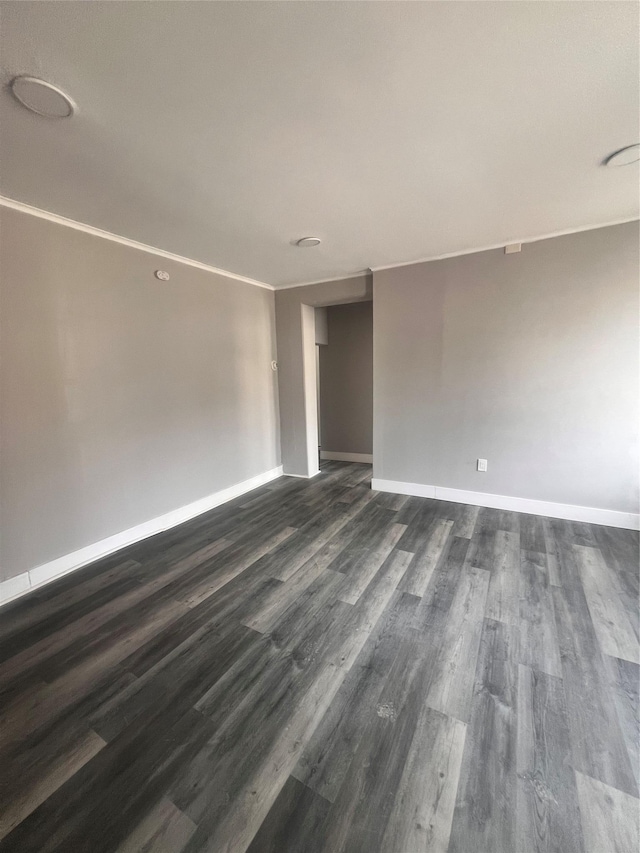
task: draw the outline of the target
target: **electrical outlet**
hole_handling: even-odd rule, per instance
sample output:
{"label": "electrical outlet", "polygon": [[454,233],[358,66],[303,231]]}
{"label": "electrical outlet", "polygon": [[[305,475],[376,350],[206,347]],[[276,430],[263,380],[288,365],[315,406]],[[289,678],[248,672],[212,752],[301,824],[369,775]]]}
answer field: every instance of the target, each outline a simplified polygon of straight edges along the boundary
{"label": "electrical outlet", "polygon": [[488,464],[486,459],[477,458],[477,471],[480,472],[487,472]]}

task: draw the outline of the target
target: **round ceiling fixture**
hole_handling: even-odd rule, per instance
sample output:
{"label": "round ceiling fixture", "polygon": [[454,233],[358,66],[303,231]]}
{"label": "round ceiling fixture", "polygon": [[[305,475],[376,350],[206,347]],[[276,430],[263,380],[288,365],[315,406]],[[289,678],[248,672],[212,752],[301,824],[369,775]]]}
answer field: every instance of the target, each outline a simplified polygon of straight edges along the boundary
{"label": "round ceiling fixture", "polygon": [[640,143],[637,143],[618,150],[607,157],[604,161],[604,165],[617,167],[631,164],[640,161]]}
{"label": "round ceiling fixture", "polygon": [[72,116],[76,110],[76,105],[69,96],[56,86],[38,78],[27,76],[18,76],[13,79],[10,85],[13,95],[23,106],[39,115],[54,118],[63,118]]}
{"label": "round ceiling fixture", "polygon": [[313,247],[318,245],[321,243],[321,239],[317,237],[303,237],[296,242],[297,247]]}

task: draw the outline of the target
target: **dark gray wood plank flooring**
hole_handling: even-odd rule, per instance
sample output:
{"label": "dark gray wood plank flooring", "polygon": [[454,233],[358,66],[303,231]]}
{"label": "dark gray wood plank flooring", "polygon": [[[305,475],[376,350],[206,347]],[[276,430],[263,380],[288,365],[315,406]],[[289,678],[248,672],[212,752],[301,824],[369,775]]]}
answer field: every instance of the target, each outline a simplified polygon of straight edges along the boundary
{"label": "dark gray wood plank flooring", "polygon": [[370,466],[328,462],[315,480],[282,479],[60,580],[0,610],[0,851],[91,853],[150,851],[285,853],[535,853],[638,853],[638,533],[370,491]]}

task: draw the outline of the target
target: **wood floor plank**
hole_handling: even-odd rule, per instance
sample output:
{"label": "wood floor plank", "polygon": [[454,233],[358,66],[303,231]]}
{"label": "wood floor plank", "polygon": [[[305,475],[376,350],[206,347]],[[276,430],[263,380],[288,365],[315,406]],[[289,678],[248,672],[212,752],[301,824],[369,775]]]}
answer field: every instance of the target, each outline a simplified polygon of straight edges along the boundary
{"label": "wood floor plank", "polygon": [[138,677],[142,676],[166,657],[173,655],[182,644],[206,626],[221,628],[225,625],[231,627],[239,623],[255,600],[260,600],[271,593],[274,587],[282,586],[279,582],[261,576],[253,566],[221,588],[216,594],[207,598],[196,607],[186,610],[163,630],[151,635],[147,641],[135,649],[121,661],[120,666]]}
{"label": "wood floor plank", "polygon": [[544,853],[559,850],[568,853],[584,853],[579,807],[574,773],[572,769],[568,720],[565,707],[564,688],[561,680],[521,665],[519,669],[518,695],[517,806],[517,849],[523,853]]}
{"label": "wood floor plank", "polygon": [[553,589],[554,603],[557,622],[572,755],[572,764],[575,769],[602,782],[634,796],[638,796],[638,788],[618,719],[603,660],[588,609],[584,592],[580,586],[571,585]]}
{"label": "wood floor plank", "polygon": [[450,536],[448,547],[441,560],[436,566],[424,592],[421,606],[428,612],[431,607],[436,607],[448,612],[451,606],[463,572],[468,564],[470,542],[466,538]]}
{"label": "wood floor plank", "polygon": [[318,833],[326,819],[330,803],[294,778],[289,777],[256,834],[248,849],[248,853],[284,853],[284,851],[300,851],[306,853],[319,853],[318,840]]}
{"label": "wood floor plank", "polygon": [[[62,696],[57,703],[51,703],[46,714],[34,714],[30,703],[35,694],[29,692],[24,698],[22,717],[17,717],[8,731],[3,731],[0,740],[0,764],[7,773],[7,778],[19,777],[21,784],[31,784],[30,779],[41,773],[46,774],[49,768],[64,760],[65,754],[72,751],[75,739],[82,739],[91,727],[92,714],[126,689],[137,679],[117,666],[93,680],[91,684],[76,690],[72,697]],[[10,795],[16,792],[18,788],[10,787]]]}
{"label": "wood floor plank", "polygon": [[433,853],[447,853],[466,732],[466,725],[429,708],[425,704],[418,718],[404,768],[395,797],[394,803],[380,847],[384,853],[394,853],[401,850],[427,850]]}
{"label": "wood floor plank", "polygon": [[191,589],[181,600],[190,608],[195,606],[216,592],[223,586],[243,572],[263,556],[295,533],[295,528],[287,527],[252,548],[242,545],[238,547],[233,559],[226,563],[223,570],[218,572],[213,576],[205,579],[195,589]]}
{"label": "wood floor plank", "polygon": [[235,660],[254,644],[257,638],[254,632],[244,626],[228,625],[222,631],[215,623],[206,625],[192,635],[142,676],[108,702],[102,704],[91,717],[92,726],[107,741],[112,741],[131,723],[141,718],[150,718],[150,707],[154,716],[166,709],[180,709],[184,713],[196,705],[203,695],[224,675]]}
{"label": "wood floor plank", "polygon": [[640,532],[629,530],[619,530],[602,526],[593,526],[594,538],[605,561],[617,584],[617,589],[632,625],[636,635],[640,635],[640,609],[637,604],[640,599]]}
{"label": "wood floor plank", "polygon": [[517,771],[516,763],[518,690],[517,681],[518,631],[516,627],[500,622],[484,619],[480,647],[474,682],[472,706],[461,769],[449,849],[450,853],[512,853],[518,849],[516,842],[516,793]]}
{"label": "wood floor plank", "polygon": [[604,660],[609,678],[609,686],[614,699],[618,719],[629,757],[630,763],[640,789],[640,668],[637,664],[624,660],[609,657]]}
{"label": "wood floor plank", "polygon": [[7,791],[4,785],[0,789],[0,840],[4,837],[68,780],[88,761],[105,746],[106,742],[93,731],[89,730],[83,734],[77,733],[64,753],[56,755],[54,761],[46,762],[39,757],[35,759],[35,765],[25,769],[24,761],[20,762],[20,770],[16,767],[17,761],[11,769],[8,762],[3,762],[5,774],[11,772],[11,792]]}
{"label": "wood floor plank", "polygon": [[[177,793],[190,793],[184,809],[200,826],[186,850],[193,849],[230,853],[240,850],[246,850],[275,801],[279,792],[294,768],[303,748],[333,699],[344,677],[344,672],[331,664],[316,667],[313,677],[289,680],[279,668],[274,668],[274,680],[265,679],[264,688],[256,698],[248,714],[237,714],[233,726],[218,733],[202,759],[208,762],[215,761],[216,773],[197,789],[197,797],[193,797],[193,786],[187,782]],[[264,726],[264,715],[268,708],[269,726]],[[219,778],[224,779],[224,789],[220,790]]]}
{"label": "wood floor plank", "polygon": [[520,519],[520,538],[522,550],[539,553],[546,553],[546,541],[543,520],[541,517],[529,514],[521,514]]}
{"label": "wood floor plank", "polygon": [[294,606],[299,597],[324,573],[327,567],[321,559],[317,559],[312,556],[285,582],[280,582],[259,600],[255,601],[250,613],[245,620],[246,626],[263,633],[272,629],[290,607]]}
{"label": "wood floor plank", "polygon": [[574,537],[574,544],[590,547],[597,547],[597,543],[594,532],[593,526],[579,521],[573,521],[569,523],[572,529]]}
{"label": "wood floor plank", "polygon": [[500,524],[500,511],[484,507],[479,510],[473,537],[470,543],[469,558],[469,564],[475,568],[491,571],[493,564],[496,534]]}
{"label": "wood floor plank", "polygon": [[[53,659],[57,655],[65,655],[67,649],[71,649],[74,645],[82,649],[86,648],[86,637],[97,636],[101,630],[106,637],[111,635],[118,620],[126,620],[128,613],[143,613],[156,603],[167,607],[166,597],[171,598],[174,582],[183,582],[185,569],[179,562],[168,571],[162,572],[143,583],[139,583],[134,577],[129,579],[121,585],[120,595],[75,620],[71,623],[57,629],[34,644],[26,647],[0,665],[0,685],[9,682],[19,674]],[[174,610],[187,609],[182,605],[174,604]]]}
{"label": "wood floor plank", "polygon": [[551,522],[553,521],[548,518],[544,518],[542,522],[545,546],[545,551],[547,555],[547,563],[549,575],[549,581],[552,586],[562,586],[560,563],[559,548],[559,544],[554,534]]}
{"label": "wood floor plank", "polygon": [[523,514],[505,510],[496,510],[496,529],[501,530],[519,535],[521,530],[521,521],[523,517]]}
{"label": "wood floor plank", "polygon": [[[373,504],[360,513],[357,520],[357,525],[353,525],[353,533],[349,528],[345,528],[346,537],[344,547],[340,548],[336,556],[330,565],[331,570],[344,574],[348,574],[353,566],[358,565],[361,559],[367,556],[371,545],[377,543],[379,539],[391,525],[397,524],[395,512]],[[404,533],[406,526],[398,525],[399,532]]]}
{"label": "wood floor plank", "polygon": [[[357,536],[360,529],[368,524],[370,519],[378,518],[378,508],[372,504],[372,493],[370,492],[351,504],[332,509],[329,522],[315,529],[305,525],[299,530],[295,540],[301,544],[296,556],[288,555],[284,560],[275,555],[269,564],[263,560],[263,567],[276,579],[286,581],[307,561],[313,557],[327,566]],[[313,523],[317,525],[320,521],[316,518]]]}
{"label": "wood floor plank", "polygon": [[409,635],[414,633],[413,621],[418,599],[405,593],[395,592],[381,618],[376,624],[376,628],[368,638],[326,714],[307,745],[292,775],[329,801],[334,802],[353,758],[372,707],[377,707],[380,694],[393,664]]}
{"label": "wood floor plank", "polygon": [[459,536],[468,539],[472,538],[479,512],[479,507],[459,504],[451,535]]}
{"label": "wood floor plank", "polygon": [[585,846],[585,853],[602,853],[607,850],[616,853],[636,853],[640,845],[638,826],[639,820],[639,803],[637,799],[586,775],[576,771],[576,777]]}
{"label": "wood floor plank", "polygon": [[162,798],[159,802],[145,817],[125,840],[117,847],[117,853],[180,853],[184,848],[196,829],[196,825],[185,815],[176,808],[174,804],[166,798]]}
{"label": "wood floor plank", "polygon": [[520,567],[520,543],[519,534],[506,531],[498,530],[495,535],[494,550],[494,560],[491,570],[486,609],[486,617],[512,625],[518,625],[520,620],[519,601]]}
{"label": "wood floor plank", "polygon": [[384,562],[354,607],[352,613],[346,611],[341,630],[332,641],[332,660],[339,666],[350,669],[378,621],[382,616],[400,583],[411,560],[411,554],[395,549]]}
{"label": "wood floor plank", "polygon": [[376,706],[369,709],[368,718],[347,772],[326,820],[322,840],[323,850],[357,853],[378,849],[387,827],[400,783],[419,716],[423,708],[428,681],[429,668],[414,652],[422,643],[420,632],[405,637],[380,694]]}
{"label": "wood floor plank", "polygon": [[186,572],[202,564],[227,548],[231,548],[233,544],[232,540],[221,538],[208,543],[198,548],[182,558],[172,562],[172,568],[177,572]]}
{"label": "wood floor plank", "polygon": [[520,588],[520,662],[542,672],[558,677],[562,677],[562,670],[556,624],[545,553],[522,550],[521,555]]}
{"label": "wood floor plank", "polygon": [[86,636],[112,620],[121,611],[131,605],[145,600],[149,594],[148,590],[131,580],[128,584],[123,584],[120,591],[120,596],[87,613],[82,617],[44,637],[32,645],[28,643],[0,665],[0,689],[4,689],[6,685],[71,644],[80,636]]}
{"label": "wood floor plank", "polygon": [[[433,514],[433,509],[437,503],[432,500],[408,496],[397,513],[396,522],[408,525],[412,525],[414,521],[425,507],[429,507],[431,511],[429,517]],[[375,499],[380,501],[380,496],[384,496],[385,493],[377,493],[378,497]]]}
{"label": "wood floor plank", "polygon": [[376,498],[377,503],[381,506],[397,511],[401,509],[406,504],[410,497],[406,495],[397,495],[390,493],[380,493]]}
{"label": "wood floor plank", "polygon": [[180,719],[158,717],[152,726],[141,721],[127,729],[125,734],[103,748],[73,776],[13,830],[0,844],[0,851],[27,851],[31,853],[61,853],[73,850],[90,850],[94,853],[107,853],[117,848],[138,824],[141,816],[151,810],[165,791],[168,782],[183,764],[188,764],[205,739],[211,736],[211,724],[195,712],[191,711]]}
{"label": "wood floor plank", "polygon": [[111,637],[108,631],[91,642],[79,643],[73,654],[68,657],[66,651],[61,660],[48,661],[47,667],[55,668],[55,676],[32,698],[27,706],[16,700],[0,714],[0,744],[13,742],[34,730],[45,721],[60,714],[66,708],[80,702],[108,677],[111,670],[135,648],[144,643],[147,638],[172,622],[178,613],[185,613],[185,606],[177,602],[168,601],[165,606],[150,611],[147,618],[136,624],[128,625],[121,634]]}
{"label": "wood floor plank", "polygon": [[640,648],[637,637],[629,621],[627,614],[616,589],[617,585],[599,551],[590,547],[574,545],[573,548],[576,555],[587,602],[596,634],[603,654],[640,664]]}
{"label": "wood floor plank", "polygon": [[[310,634],[322,632],[326,626],[322,624],[326,619],[328,613],[336,602],[344,579],[342,575],[327,569],[320,574],[284,612],[270,631],[272,641],[280,648],[293,649],[306,641]],[[352,609],[343,603],[340,603],[343,609]]]}
{"label": "wood floor plank", "polygon": [[213,720],[217,728],[223,726],[230,715],[244,704],[249,705],[253,702],[256,692],[261,690],[264,679],[269,676],[278,660],[284,656],[281,644],[275,642],[268,634],[252,644],[239,655],[228,669],[198,700],[194,706],[202,714]]}
{"label": "wood floor plank", "polygon": [[472,568],[464,571],[449,613],[437,672],[433,677],[426,701],[430,707],[466,723],[470,715],[474,679],[490,574],[484,570]]}
{"label": "wood floor plank", "polygon": [[352,563],[340,589],[339,598],[346,603],[356,604],[386,559],[393,550],[406,528],[403,524],[391,524],[384,532],[380,538],[376,537],[377,541],[371,544],[365,553],[358,559],[356,563]]}
{"label": "wood floor plank", "polygon": [[547,555],[551,554],[553,567],[550,571],[550,584],[551,582],[551,570],[555,572],[555,581],[552,585],[566,588],[580,586],[582,582],[573,546],[576,543],[571,524],[557,519],[548,519],[546,543]]}
{"label": "wood floor plank", "polygon": [[395,521],[400,524],[406,524],[407,528],[398,545],[400,549],[409,552],[415,552],[424,541],[424,531],[430,529],[432,523],[437,517],[437,501],[421,499],[421,500],[411,498],[397,514]]}
{"label": "wood floor plank", "polygon": [[141,566],[134,560],[125,560],[118,563],[113,567],[85,580],[78,578],[78,586],[63,590],[40,601],[34,601],[28,609],[22,609],[11,618],[5,618],[5,613],[0,621],[0,660],[5,660],[13,655],[16,650],[35,643],[43,637],[53,633],[121,594],[121,582],[130,577],[130,572]]}
{"label": "wood floor plank", "polygon": [[330,461],[310,482],[284,477],[58,580],[1,610],[0,627],[0,853],[130,853],[134,851],[261,853],[411,853],[448,850],[452,853],[603,853],[636,845],[639,759],[637,634],[640,626],[637,532],[371,491],[371,466]]}
{"label": "wood floor plank", "polygon": [[454,524],[452,520],[435,519],[433,523],[425,537],[424,545],[417,549],[409,571],[405,575],[402,586],[403,591],[421,597],[423,596],[435,569],[447,545]]}

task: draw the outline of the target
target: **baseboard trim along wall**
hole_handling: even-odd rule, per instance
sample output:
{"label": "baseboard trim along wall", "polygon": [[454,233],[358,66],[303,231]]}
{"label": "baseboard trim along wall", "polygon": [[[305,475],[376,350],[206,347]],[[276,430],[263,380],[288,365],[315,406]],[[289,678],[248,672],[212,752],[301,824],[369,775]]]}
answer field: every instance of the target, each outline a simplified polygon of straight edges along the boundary
{"label": "baseboard trim along wall", "polygon": [[4,581],[0,582],[0,606],[50,582],[134,543],[176,526],[277,478],[283,475],[282,465],[266,472],[217,492],[151,520],[87,546]]}
{"label": "baseboard trim along wall", "polygon": [[297,474],[284,472],[284,476],[302,479],[310,479],[320,474],[320,469],[310,474]]}
{"label": "baseboard trim along wall", "polygon": [[323,460],[339,461],[365,463],[372,464],[373,462],[373,454],[327,451],[322,450],[319,457]]}
{"label": "baseboard trim along wall", "polygon": [[537,515],[549,517],[635,530],[640,529],[640,515],[638,514],[529,499],[462,490],[444,487],[373,478],[372,483],[373,490],[416,496]]}

